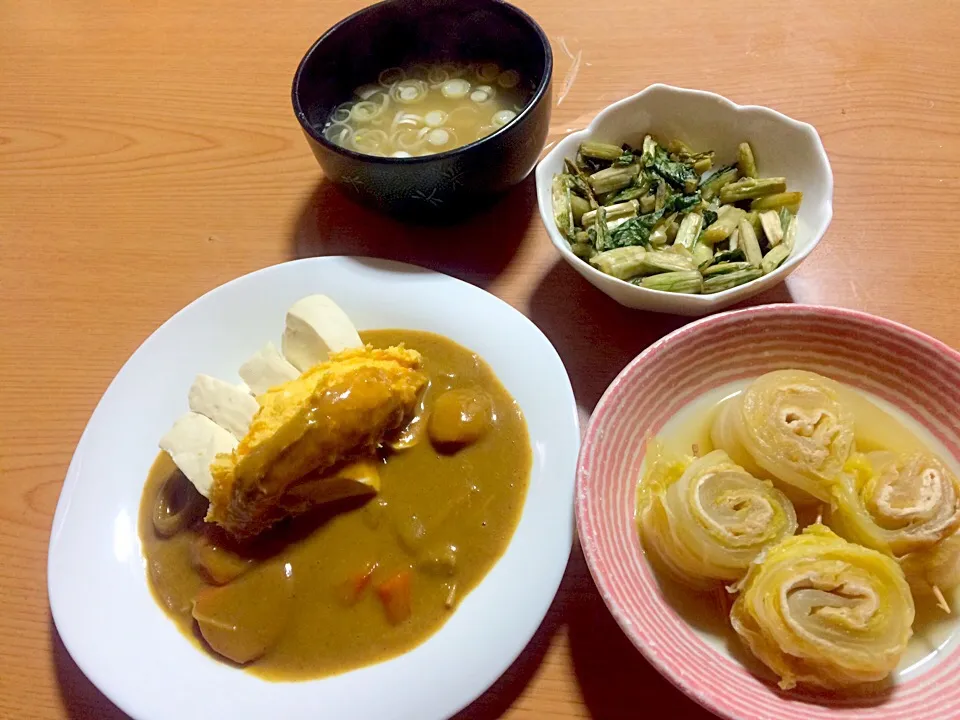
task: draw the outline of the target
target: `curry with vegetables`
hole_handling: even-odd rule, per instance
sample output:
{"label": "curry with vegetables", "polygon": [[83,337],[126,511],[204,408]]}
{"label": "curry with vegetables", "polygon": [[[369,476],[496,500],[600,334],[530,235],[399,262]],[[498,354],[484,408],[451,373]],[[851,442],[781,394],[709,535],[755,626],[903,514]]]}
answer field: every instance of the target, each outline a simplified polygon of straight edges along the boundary
{"label": "curry with vegetables", "polygon": [[[245,666],[260,677],[293,681],[332,674],[387,659],[413,648],[439,629],[463,597],[477,585],[505,550],[521,515],[531,466],[531,447],[521,410],[481,358],[445,337],[419,331],[377,330],[360,334],[367,348],[349,351],[303,374],[297,382],[309,380],[310,373],[332,373],[327,390],[316,391],[307,426],[315,431],[321,416],[329,427],[328,434],[279,453],[259,485],[236,485],[246,463],[259,457],[252,439],[267,420],[280,430],[296,420],[292,417],[263,417],[266,398],[259,396],[260,410],[233,456],[218,455],[213,473],[233,472],[230,499],[217,501],[215,488],[209,503],[163,453],[149,475],[141,502],[140,531],[150,584],[157,600],[184,633],[224,659]],[[318,466],[313,474],[278,488],[283,456],[298,452]],[[372,358],[396,358],[410,365],[385,378]],[[227,523],[209,522],[214,502],[236,511]],[[365,381],[390,391],[377,401],[361,387]],[[413,391],[413,412],[400,411]],[[358,385],[346,385],[349,372],[356,372]],[[364,452],[336,452],[336,448],[359,447]],[[298,498],[313,505],[295,506]]]}

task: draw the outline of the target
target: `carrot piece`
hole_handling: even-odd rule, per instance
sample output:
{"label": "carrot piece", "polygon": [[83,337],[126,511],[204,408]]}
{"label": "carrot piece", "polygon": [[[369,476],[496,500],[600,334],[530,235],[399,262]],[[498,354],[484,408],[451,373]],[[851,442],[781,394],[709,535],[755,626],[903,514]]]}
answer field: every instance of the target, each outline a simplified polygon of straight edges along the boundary
{"label": "carrot piece", "polygon": [[367,563],[362,569],[349,577],[341,586],[341,597],[345,604],[349,605],[353,605],[358,601],[369,584],[378,565],[377,563]]}
{"label": "carrot piece", "polygon": [[388,621],[392,624],[398,624],[410,617],[412,606],[411,573],[408,569],[397,573],[377,586],[376,592],[384,607]]}

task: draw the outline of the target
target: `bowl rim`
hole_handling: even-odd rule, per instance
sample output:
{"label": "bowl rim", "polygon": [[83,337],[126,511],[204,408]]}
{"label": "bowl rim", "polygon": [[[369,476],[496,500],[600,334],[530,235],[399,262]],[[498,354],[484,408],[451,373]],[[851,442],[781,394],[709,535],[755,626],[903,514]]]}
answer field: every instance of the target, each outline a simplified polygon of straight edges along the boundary
{"label": "bowl rim", "polygon": [[[579,263],[588,276],[614,282],[614,286],[628,288],[637,296],[682,298],[683,302],[693,308],[706,309],[740,295],[746,295],[747,289],[766,278],[775,278],[771,284],[776,284],[804,261],[822,240],[832,222],[833,212],[834,178],[829,158],[818,131],[812,124],[798,120],[767,106],[752,104],[741,105],[715,92],[660,83],[653,83],[640,91],[616,101],[600,110],[586,127],[564,137],[542,158],[537,167],[538,202],[541,216],[551,242],[568,263]],[[540,200],[539,187],[549,179],[541,176],[540,167],[560,153],[561,147],[570,138],[587,139],[595,133],[597,125],[608,116],[643,99],[646,95],[656,91],[661,91],[698,97],[725,105],[737,112],[757,112],[771,117],[777,121],[794,127],[815,139],[819,157],[826,172],[825,179],[827,199],[823,228],[803,252],[794,253],[774,271],[751,282],[712,294],[681,294],[642,287],[603,273],[573,254],[568,243],[557,231],[551,208],[544,207]]]}
{"label": "bowl rim", "polygon": [[331,152],[360,161],[381,165],[413,165],[446,159],[471,150],[511,131],[542,102],[550,86],[553,70],[553,53],[549,40],[540,25],[527,13],[504,0],[482,0],[490,4],[499,6],[523,21],[539,38],[544,61],[544,69],[533,94],[515,118],[489,135],[461,146],[435,154],[401,158],[364,154],[331,143],[308,122],[300,98],[300,90],[302,77],[313,56],[324,42],[341,28],[376,9],[397,3],[402,0],[382,0],[359,10],[340,20],[323,33],[310,47],[299,62],[292,81],[291,95],[294,113],[303,131],[312,139]]}
{"label": "bowl rim", "polygon": [[816,304],[772,303],[721,312],[694,320],[669,333],[648,346],[624,367],[605,390],[593,411],[584,430],[577,465],[574,502],[578,536],[590,575],[609,612],[629,641],[658,672],[687,697],[716,715],[731,720],[741,720],[738,716],[717,705],[712,694],[699,692],[696,684],[675,673],[661,657],[661,651],[650,645],[638,634],[634,633],[630,619],[614,600],[601,567],[600,542],[584,528],[587,499],[585,465],[593,445],[600,441],[601,416],[606,416],[608,407],[616,404],[621,387],[629,377],[638,372],[650,357],[681,338],[699,332],[702,326],[720,322],[733,317],[774,317],[790,314],[802,315],[809,314],[830,320],[851,320],[875,325],[887,332],[901,335],[925,347],[927,351],[941,354],[960,367],[960,351],[930,335],[902,323],[859,310]]}

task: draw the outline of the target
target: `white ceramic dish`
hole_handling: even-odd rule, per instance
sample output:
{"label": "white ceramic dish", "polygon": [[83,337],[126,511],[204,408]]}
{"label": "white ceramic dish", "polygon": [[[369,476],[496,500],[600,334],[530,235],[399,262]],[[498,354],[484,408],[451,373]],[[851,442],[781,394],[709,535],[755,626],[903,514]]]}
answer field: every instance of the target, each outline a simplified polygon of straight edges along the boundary
{"label": "white ceramic dish", "polygon": [[[696,317],[716,311],[761,292],[783,281],[812,251],[827,230],[832,217],[833,178],[829,161],[818,134],[811,125],[797,121],[766,107],[738,105],[714,93],[655,84],[602,110],[586,129],[571,134],[558,143],[536,168],[536,181],[539,209],[550,239],[565,260],[594,286],[627,307]],[[669,139],[678,138],[698,149],[715,149],[719,164],[732,162],[739,142],[748,140],[754,149],[760,173],[766,176],[786,176],[790,191],[798,190],[804,192],[794,252],[777,270],[753,282],[711,295],[693,295],[665,292],[639,287],[600,272],[573,254],[566,239],[557,230],[552,211],[551,184],[554,175],[562,171],[564,158],[575,156],[579,144],[588,139],[639,146],[647,132]]]}
{"label": "white ceramic dish", "polygon": [[[477,697],[511,664],[537,629],[558,587],[572,544],[574,475],[580,439],[576,406],[567,374],[552,345],[532,323],[508,305],[470,284],[413,266],[378,260],[318,257],[279,265],[241,277],[199,298],[153,333],[124,365],[103,396],[81,438],[68,471],[54,518],[48,561],[48,586],[53,617],[66,647],[86,675],[120,708],[137,719],[360,718],[423,720],[448,717]],[[436,634],[410,652],[386,662],[328,678],[296,683],[271,683],[229,666],[197,649],[162,612],[149,593],[136,525],[142,486],[157,452],[157,440],[186,406],[186,391],[198,371],[236,380],[236,368],[267,339],[280,336],[285,311],[295,300],[318,291],[332,296],[360,329],[396,327],[436,331],[474,350],[488,362],[525,413],[534,455],[530,486],[519,525],[504,556]]]}

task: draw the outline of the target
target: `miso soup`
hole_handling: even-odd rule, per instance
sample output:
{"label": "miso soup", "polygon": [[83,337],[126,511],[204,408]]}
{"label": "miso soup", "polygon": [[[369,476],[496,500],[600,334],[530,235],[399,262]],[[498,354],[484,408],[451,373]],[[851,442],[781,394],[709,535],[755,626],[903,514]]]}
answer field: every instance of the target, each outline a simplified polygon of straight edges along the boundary
{"label": "miso soup", "polygon": [[532,94],[530,87],[516,70],[502,68],[494,63],[457,63],[446,62],[387,68],[380,73],[376,83],[364,85],[355,90],[353,98],[335,108],[322,130],[325,138],[336,145],[366,154],[401,158],[428,155],[453,149],[483,138],[515,119]]}

